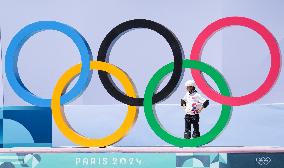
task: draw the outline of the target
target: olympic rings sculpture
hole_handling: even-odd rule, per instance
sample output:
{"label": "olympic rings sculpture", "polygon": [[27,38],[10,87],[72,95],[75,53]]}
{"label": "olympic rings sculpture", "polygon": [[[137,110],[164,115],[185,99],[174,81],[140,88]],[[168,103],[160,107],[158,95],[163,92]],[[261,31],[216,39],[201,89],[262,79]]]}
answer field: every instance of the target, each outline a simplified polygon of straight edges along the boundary
{"label": "olympic rings sculpture", "polygon": [[[43,107],[51,107],[53,117],[60,131],[70,140],[76,144],[83,146],[91,147],[95,146],[99,147],[113,144],[123,138],[135,123],[137,118],[138,110],[137,106],[144,106],[145,115],[148,123],[157,136],[170,144],[181,147],[189,147],[200,146],[210,142],[217,137],[229,122],[231,114],[232,106],[239,106],[251,103],[263,97],[272,87],[276,81],[280,71],[281,62],[280,51],[276,40],[270,31],[259,23],[251,19],[243,17],[227,17],[218,20],[212,23],[203,30],[198,36],[193,45],[190,56],[190,60],[187,59],[183,60],[183,52],[180,43],[174,34],[164,26],[151,20],[139,19],[130,20],[120,24],[111,30],[105,37],[100,46],[97,57],[97,61],[93,61],[90,47],[84,37],[76,30],[68,25],[54,21],[41,21],[30,24],[19,31],[12,39],[7,49],[5,57],[5,70],[7,79],[10,85],[17,95],[27,102],[33,105]],[[271,65],[268,76],[262,85],[253,92],[244,96],[236,97],[231,97],[229,88],[222,75],[215,69],[209,65],[199,61],[202,52],[202,48],[210,37],[222,28],[233,25],[243,26],[253,30],[261,36],[269,47],[271,58]],[[61,32],[71,38],[78,48],[81,58],[81,63],[72,67],[63,74],[57,83],[52,94],[52,99],[44,99],[37,96],[30,92],[25,86],[21,80],[18,72],[17,63],[20,50],[26,41],[35,34],[45,30],[55,30]],[[193,139],[185,139],[173,136],[163,129],[158,120],[153,110],[153,105],[161,101],[171,94],[177,86],[182,76],[182,68],[191,68],[192,75],[197,85],[204,94],[212,100],[222,104],[221,116],[213,128],[208,132],[200,137]],[[174,61],[164,66],[155,73],[149,82],[144,93],[144,98],[138,98],[132,83],[126,72],[115,66],[107,62],[111,46],[119,36],[134,28],[143,28],[152,30],[158,33],[165,38],[171,48],[174,57]],[[128,110],[127,115],[122,125],[112,134],[100,139],[92,139],[81,135],[71,128],[62,111],[62,106],[78,97],[87,87],[90,82],[90,77],[93,69],[98,70],[99,77],[104,87],[110,95],[119,101],[128,105]],[[173,72],[168,84],[156,94],[154,94],[160,80],[170,72]],[[216,83],[220,91],[218,92],[212,89],[206,82],[200,73],[203,72],[210,76]],[[78,81],[70,91],[62,95],[63,91],[76,75],[80,75]],[[114,76],[121,82],[126,94],[119,90],[114,84],[109,74]]]}

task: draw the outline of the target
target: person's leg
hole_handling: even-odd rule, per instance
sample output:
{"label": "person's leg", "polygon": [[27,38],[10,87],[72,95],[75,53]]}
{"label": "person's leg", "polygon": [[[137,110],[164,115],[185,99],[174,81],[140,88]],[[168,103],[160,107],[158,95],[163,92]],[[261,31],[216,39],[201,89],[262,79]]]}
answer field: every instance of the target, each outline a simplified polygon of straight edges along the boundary
{"label": "person's leg", "polygon": [[185,118],[185,127],[184,138],[186,139],[190,139],[191,137],[191,127],[190,118],[188,114],[186,114],[184,120]]}
{"label": "person's leg", "polygon": [[192,134],[193,138],[200,137],[199,124],[199,114],[197,114],[193,116],[192,119],[194,131],[193,132],[193,136]]}

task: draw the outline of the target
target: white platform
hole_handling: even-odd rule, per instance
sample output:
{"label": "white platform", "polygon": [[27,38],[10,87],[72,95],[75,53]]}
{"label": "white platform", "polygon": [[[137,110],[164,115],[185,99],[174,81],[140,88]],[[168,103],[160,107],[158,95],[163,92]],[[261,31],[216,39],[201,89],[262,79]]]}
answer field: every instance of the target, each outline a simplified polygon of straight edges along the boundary
{"label": "white platform", "polygon": [[33,147],[29,148],[25,147],[26,148],[6,148],[0,149],[0,153],[284,153],[284,147],[202,147],[194,148],[188,147],[184,148],[172,147],[117,147],[95,148],[67,147],[57,148],[43,148]]}

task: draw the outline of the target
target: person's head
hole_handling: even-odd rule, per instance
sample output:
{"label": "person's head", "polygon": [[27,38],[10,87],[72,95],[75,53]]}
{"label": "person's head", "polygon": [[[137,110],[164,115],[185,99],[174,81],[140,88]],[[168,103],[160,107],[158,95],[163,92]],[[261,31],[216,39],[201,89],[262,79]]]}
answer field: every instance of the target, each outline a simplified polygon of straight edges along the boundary
{"label": "person's head", "polygon": [[196,88],[195,82],[192,80],[188,80],[185,84],[185,86],[188,92],[191,93],[194,91],[195,91],[195,86]]}

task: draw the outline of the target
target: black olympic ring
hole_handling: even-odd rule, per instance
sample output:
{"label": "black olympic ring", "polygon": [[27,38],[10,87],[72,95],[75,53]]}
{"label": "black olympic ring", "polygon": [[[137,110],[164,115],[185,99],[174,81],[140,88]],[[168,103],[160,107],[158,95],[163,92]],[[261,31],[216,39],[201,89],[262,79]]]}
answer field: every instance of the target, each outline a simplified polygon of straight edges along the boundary
{"label": "black olympic ring", "polygon": [[[132,29],[139,28],[146,28],[154,31],[158,33],[166,39],[171,48],[174,58],[174,67],[172,75],[169,81],[166,86],[153,96],[153,103],[156,103],[166,98],[173,92],[180,81],[181,77],[183,73],[182,65],[183,57],[183,51],[180,43],[176,36],[169,29],[162,25],[156,22],[150,20],[142,19],[133,19],[135,20],[130,20],[122,23],[117,26],[110,31],[106,36],[102,42],[99,49],[97,59],[99,61],[108,62],[109,54],[113,45],[123,34]],[[104,87],[110,95],[119,101],[125,104],[135,106],[143,106],[144,98],[136,98],[130,97],[126,95],[116,86],[112,80],[110,75],[103,71],[98,71],[99,77]]]}

